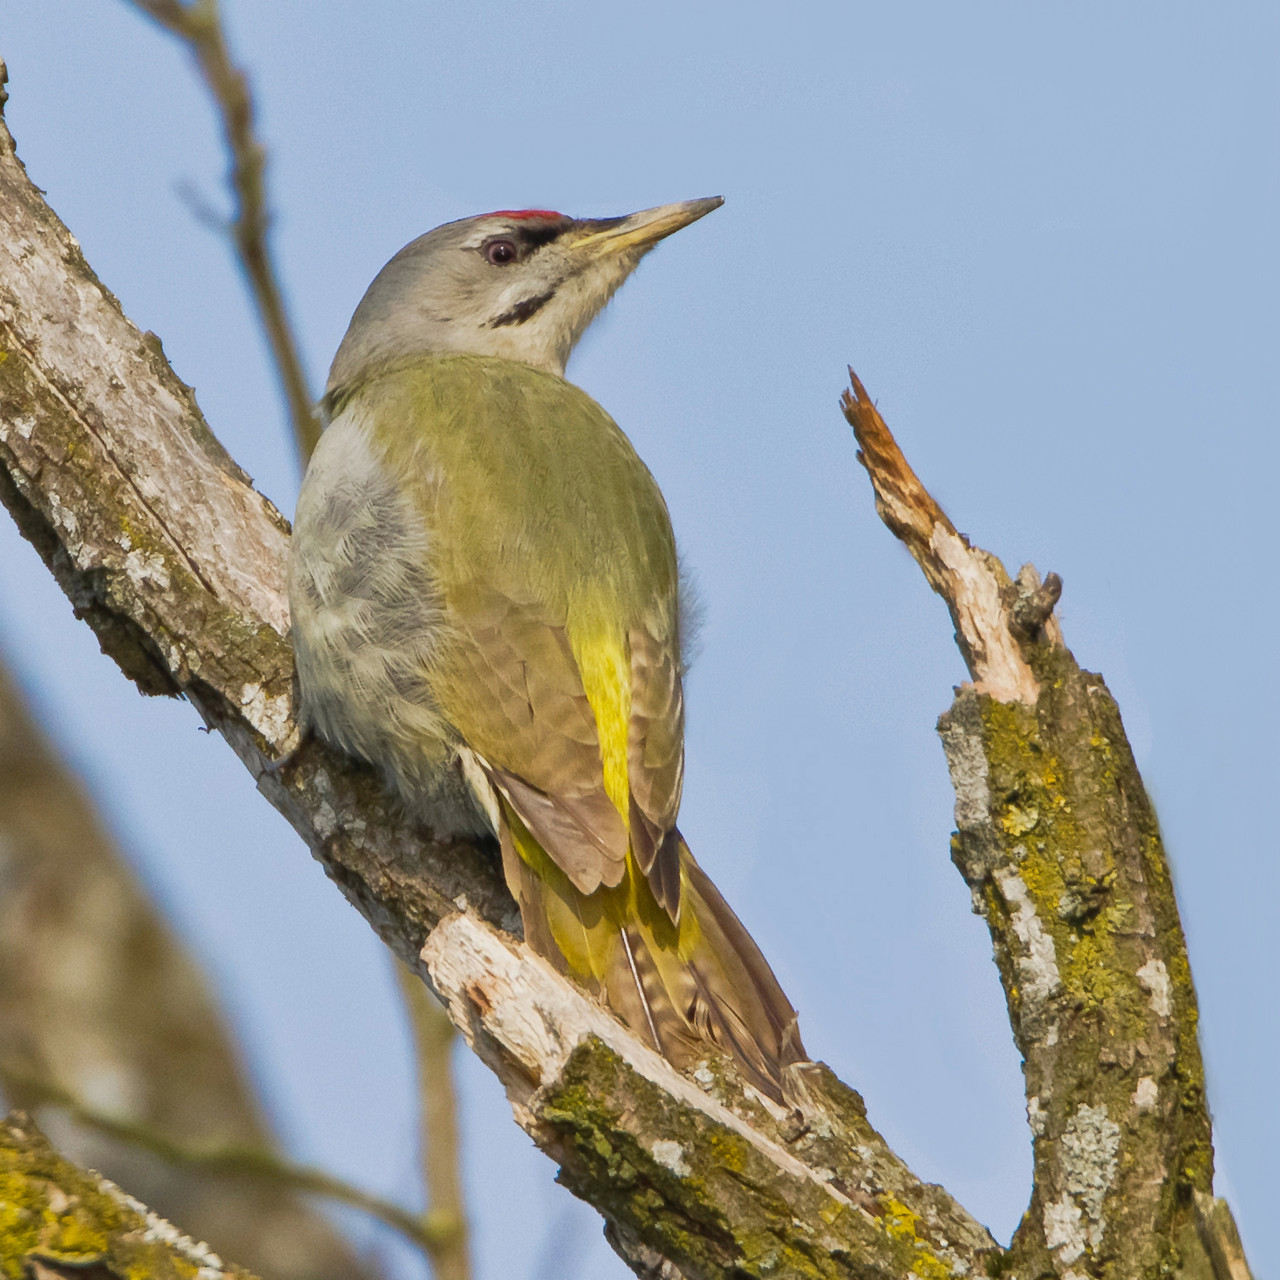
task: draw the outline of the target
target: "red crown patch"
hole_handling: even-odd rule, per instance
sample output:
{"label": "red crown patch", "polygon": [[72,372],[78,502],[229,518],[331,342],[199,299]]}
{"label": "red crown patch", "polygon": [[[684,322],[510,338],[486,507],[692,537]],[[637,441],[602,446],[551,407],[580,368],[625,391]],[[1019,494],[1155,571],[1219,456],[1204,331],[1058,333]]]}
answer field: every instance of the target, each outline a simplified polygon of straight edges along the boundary
{"label": "red crown patch", "polygon": [[498,210],[482,216],[491,217],[504,217],[516,220],[539,219],[558,220],[566,217],[559,212],[543,209],[526,209],[522,210]]}

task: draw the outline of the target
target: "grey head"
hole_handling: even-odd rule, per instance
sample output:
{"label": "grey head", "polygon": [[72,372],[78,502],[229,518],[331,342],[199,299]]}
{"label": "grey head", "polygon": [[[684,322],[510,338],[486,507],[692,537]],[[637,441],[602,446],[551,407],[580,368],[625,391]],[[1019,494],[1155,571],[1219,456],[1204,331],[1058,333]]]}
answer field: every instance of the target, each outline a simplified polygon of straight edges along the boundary
{"label": "grey head", "polygon": [[439,353],[463,353],[499,356],[562,375],[570,352],[584,331],[648,250],[663,238],[720,206],[724,200],[716,197],[662,206],[619,218],[576,219],[548,210],[499,211],[445,224],[411,242],[389,261],[372,283],[357,308],[331,368],[326,396],[330,404],[343,390],[408,357]]}

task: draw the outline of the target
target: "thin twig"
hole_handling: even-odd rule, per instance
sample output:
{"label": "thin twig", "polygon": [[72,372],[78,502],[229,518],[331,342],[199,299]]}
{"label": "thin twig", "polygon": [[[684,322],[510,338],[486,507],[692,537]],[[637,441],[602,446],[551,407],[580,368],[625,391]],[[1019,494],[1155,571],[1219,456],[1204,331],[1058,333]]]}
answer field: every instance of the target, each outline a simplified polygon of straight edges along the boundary
{"label": "thin twig", "polygon": [[287,313],[269,242],[270,219],[265,192],[266,151],[254,133],[255,109],[246,75],[231,60],[222,29],[217,0],[132,0],[132,4],[188,44],[218,109],[231,162],[230,183],[235,199],[235,212],[228,228],[266,334],[287,403],[299,454],[304,466],[319,439],[320,425]]}
{"label": "thin twig", "polygon": [[151,1153],[171,1164],[191,1168],[219,1177],[261,1179],[293,1190],[320,1195],[363,1211],[397,1230],[431,1258],[453,1232],[440,1230],[430,1216],[416,1214],[320,1170],[291,1163],[268,1150],[241,1145],[187,1146],[145,1125],[97,1110],[69,1091],[46,1080],[0,1065],[0,1084],[21,1089],[27,1097],[62,1109],[81,1125]]}
{"label": "thin twig", "polygon": [[393,962],[411,1025],[419,1078],[420,1154],[426,1203],[425,1219],[432,1224],[438,1244],[430,1252],[436,1280],[470,1280],[469,1237],[460,1177],[460,1147],[457,1120],[458,1108],[452,1073],[452,1049],[458,1035],[446,1012],[417,975],[399,961]]}

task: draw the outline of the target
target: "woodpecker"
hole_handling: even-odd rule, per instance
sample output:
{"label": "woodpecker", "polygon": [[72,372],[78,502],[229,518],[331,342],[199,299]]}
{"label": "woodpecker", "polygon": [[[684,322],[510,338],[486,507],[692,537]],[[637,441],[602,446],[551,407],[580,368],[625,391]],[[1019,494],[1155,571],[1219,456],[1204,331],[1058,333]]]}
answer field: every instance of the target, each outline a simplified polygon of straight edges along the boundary
{"label": "woodpecker", "polygon": [[684,1069],[717,1048],[732,1055],[748,1082],[781,1101],[788,1065],[806,1060],[793,1009],[753,940],[694,859],[677,826],[684,768],[683,611],[675,542],[664,498],[630,442],[601,407],[564,377],[569,354],[590,323],[655,243],[720,206],[719,197],[662,206],[623,217],[577,219],[547,210],[499,211],[446,224],[411,242],[382,269],[360,302],[331,367],[324,402],[328,422],[301,488],[292,540],[289,591],[303,724],[334,746],[377,767],[411,813],[441,833],[495,835],[528,944],[609,1006],[634,1033]]}

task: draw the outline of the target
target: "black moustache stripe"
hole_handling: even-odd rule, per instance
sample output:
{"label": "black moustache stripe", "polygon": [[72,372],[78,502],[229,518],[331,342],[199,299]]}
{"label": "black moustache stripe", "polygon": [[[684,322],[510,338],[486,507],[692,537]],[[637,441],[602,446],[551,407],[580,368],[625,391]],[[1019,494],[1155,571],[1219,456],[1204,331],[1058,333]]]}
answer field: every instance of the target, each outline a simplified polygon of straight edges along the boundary
{"label": "black moustache stripe", "polygon": [[534,315],[554,297],[554,290],[519,301],[512,309],[498,316],[489,322],[490,328],[522,324]]}

